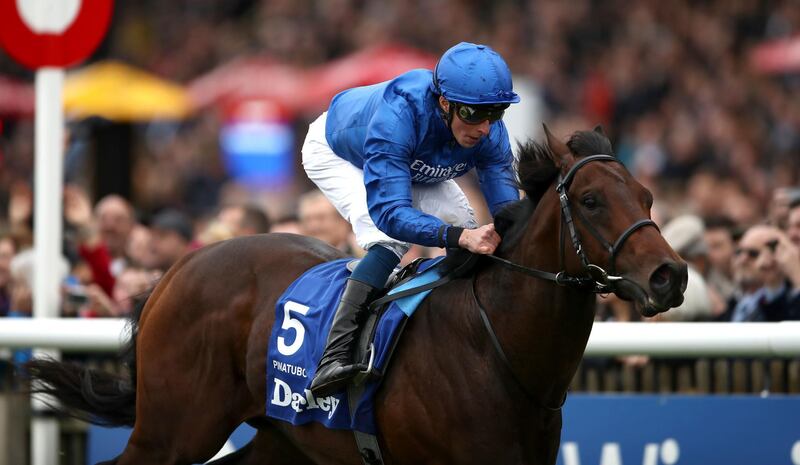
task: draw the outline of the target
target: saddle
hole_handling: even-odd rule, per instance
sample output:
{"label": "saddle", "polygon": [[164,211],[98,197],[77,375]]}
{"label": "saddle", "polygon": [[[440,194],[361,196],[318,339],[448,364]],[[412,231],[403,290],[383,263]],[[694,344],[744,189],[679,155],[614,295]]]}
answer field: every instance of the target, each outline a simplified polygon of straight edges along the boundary
{"label": "saddle", "polygon": [[[420,300],[426,296],[428,291],[445,284],[450,281],[467,275],[477,264],[479,257],[465,250],[460,249],[448,251],[448,256],[440,260],[420,257],[414,260],[399,270],[390,275],[386,285],[387,292],[370,304],[371,311],[361,326],[361,330],[358,340],[354,360],[359,360],[368,368],[355,377],[352,384],[359,385],[367,380],[382,377],[389,365],[388,359],[383,369],[376,369],[373,364],[374,358],[372,351],[373,343],[378,322],[393,301],[417,294],[426,293]],[[436,267],[437,279],[413,285],[420,272]],[[389,360],[402,334],[407,320],[404,320],[396,333],[389,352]],[[352,270],[358,262],[355,260],[347,265]]]}

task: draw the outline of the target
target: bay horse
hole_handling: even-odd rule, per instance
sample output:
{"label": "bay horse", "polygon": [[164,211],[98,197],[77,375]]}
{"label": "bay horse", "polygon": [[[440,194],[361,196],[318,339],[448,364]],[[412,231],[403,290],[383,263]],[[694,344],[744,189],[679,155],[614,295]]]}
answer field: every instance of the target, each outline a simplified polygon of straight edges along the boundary
{"label": "bay horse", "polygon": [[[563,402],[590,335],[597,292],[613,292],[630,301],[647,317],[681,304],[687,278],[686,265],[667,244],[650,218],[652,195],[611,155],[611,144],[599,129],[575,132],[566,144],[545,129],[547,145],[531,141],[522,147],[517,171],[526,196],[495,218],[504,238],[494,260],[485,257],[472,273],[434,290],[409,321],[375,403],[380,445],[387,464],[555,464],[559,448]],[[42,390],[58,397],[64,407],[86,411],[92,421],[113,425],[133,425],[133,432],[122,454],[106,464],[178,465],[204,462],[215,454],[238,425],[246,421],[259,425],[255,438],[245,448],[219,460],[216,464],[361,464],[351,431],[329,430],[316,423],[298,426],[265,418],[267,393],[265,369],[268,341],[274,322],[276,300],[297,277],[314,265],[342,257],[342,253],[314,239],[282,233],[244,237],[210,245],[183,258],[167,272],[146,302],[131,343],[134,350],[129,379],[50,361],[33,361],[27,368]]]}

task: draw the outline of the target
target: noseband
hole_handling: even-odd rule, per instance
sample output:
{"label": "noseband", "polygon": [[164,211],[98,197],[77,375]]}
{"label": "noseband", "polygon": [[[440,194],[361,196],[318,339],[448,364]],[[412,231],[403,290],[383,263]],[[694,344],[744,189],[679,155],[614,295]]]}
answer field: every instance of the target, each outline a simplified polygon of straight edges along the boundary
{"label": "noseband", "polygon": [[608,270],[590,262],[584,251],[580,236],[575,225],[568,195],[568,190],[578,170],[592,162],[604,162],[611,161],[620,163],[618,159],[612,156],[603,154],[598,154],[583,158],[573,165],[565,175],[560,175],[556,187],[560,202],[562,223],[567,226],[573,247],[581,262],[586,275],[580,276],[569,276],[564,269],[564,257],[565,251],[564,228],[561,229],[560,240],[560,260],[562,271],[555,274],[523,266],[493,255],[488,255],[488,257],[513,270],[543,279],[549,280],[561,285],[577,287],[591,290],[596,293],[607,293],[614,292],[616,283],[626,278],[614,275],[616,271],[616,258],[626,241],[634,232],[646,226],[652,226],[658,229],[657,225],[651,219],[641,219],[629,226],[617,239],[613,244],[606,240],[583,214],[577,210],[579,220],[609,253],[609,266]]}

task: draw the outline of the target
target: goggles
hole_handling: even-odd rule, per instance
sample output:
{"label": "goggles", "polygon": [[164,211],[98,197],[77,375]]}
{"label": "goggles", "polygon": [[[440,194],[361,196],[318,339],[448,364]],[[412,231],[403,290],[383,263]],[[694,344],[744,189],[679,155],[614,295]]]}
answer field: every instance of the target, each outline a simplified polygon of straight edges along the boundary
{"label": "goggles", "polygon": [[454,107],[455,113],[461,121],[467,124],[474,125],[478,124],[488,120],[491,124],[503,118],[505,109],[509,107],[509,104],[472,105],[469,105],[456,102],[451,102]]}

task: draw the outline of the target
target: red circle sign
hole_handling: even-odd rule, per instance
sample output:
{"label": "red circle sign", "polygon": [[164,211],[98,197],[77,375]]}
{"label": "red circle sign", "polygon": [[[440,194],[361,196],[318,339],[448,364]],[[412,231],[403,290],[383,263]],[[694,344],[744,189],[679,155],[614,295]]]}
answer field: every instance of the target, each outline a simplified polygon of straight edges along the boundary
{"label": "red circle sign", "polygon": [[[12,57],[25,66],[34,69],[45,67],[67,67],[88,58],[100,43],[108,28],[112,14],[113,0],[80,0],[79,10],[74,20],[64,31],[58,34],[34,32],[22,18],[17,5],[18,1],[32,1],[30,0],[0,0],[0,44],[8,53]],[[57,2],[62,0],[37,0],[45,3],[49,1]]]}

